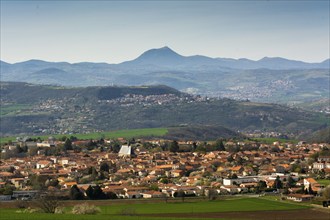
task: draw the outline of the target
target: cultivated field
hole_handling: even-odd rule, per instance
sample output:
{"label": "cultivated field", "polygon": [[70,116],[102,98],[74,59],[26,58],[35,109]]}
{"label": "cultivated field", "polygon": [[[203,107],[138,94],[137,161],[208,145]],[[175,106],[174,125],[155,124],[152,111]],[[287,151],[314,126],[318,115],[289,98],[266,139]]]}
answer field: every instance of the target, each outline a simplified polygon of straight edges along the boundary
{"label": "cultivated field", "polygon": [[[112,139],[117,138],[128,138],[126,139],[133,138],[145,137],[154,136],[162,136],[166,134],[167,134],[168,130],[167,128],[147,128],[145,129],[139,129],[119,130],[106,132],[102,132],[85,134],[74,134],[66,135],[67,137],[74,136],[81,140],[95,139],[104,138]],[[60,135],[54,135],[34,136],[30,137],[32,138],[36,138],[41,137],[39,138],[43,139],[47,140],[49,136],[54,136],[55,138],[59,138],[65,136],[62,134]],[[4,143],[9,141],[10,140],[14,141],[17,137],[0,137],[0,143]]]}
{"label": "cultivated field", "polygon": [[[94,220],[140,220],[144,219],[167,220],[175,220],[173,219],[183,220],[194,219],[192,220],[207,219],[239,220],[248,219],[260,220],[265,219],[292,220],[296,219],[307,220],[317,219],[322,220],[328,220],[330,215],[328,210],[321,211],[313,209],[306,205],[271,200],[260,198],[237,198],[233,199],[219,200],[214,201],[188,200],[184,202],[177,200],[166,203],[162,200],[137,200],[133,201],[125,200],[87,201],[88,203],[97,205],[101,209],[101,213],[94,215],[74,215],[69,213],[74,202],[62,202],[65,207],[65,214],[23,213],[17,213],[17,208],[0,208],[0,220],[14,219],[21,220],[31,219],[36,220],[48,220],[56,219],[70,220],[74,219],[85,220],[89,219]],[[0,203],[3,207],[5,203]]]}

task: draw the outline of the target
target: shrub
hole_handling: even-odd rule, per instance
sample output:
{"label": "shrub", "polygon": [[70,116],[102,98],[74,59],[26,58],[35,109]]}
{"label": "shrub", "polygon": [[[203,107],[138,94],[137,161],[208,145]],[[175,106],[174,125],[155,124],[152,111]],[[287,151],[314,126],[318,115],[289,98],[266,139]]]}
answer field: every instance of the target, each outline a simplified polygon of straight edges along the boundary
{"label": "shrub", "polygon": [[54,213],[57,214],[64,214],[64,207],[58,207],[56,208]]}
{"label": "shrub", "polygon": [[18,201],[15,201],[15,204],[17,208],[21,209],[25,209],[29,206],[28,205],[27,201],[20,200],[16,200]]}
{"label": "shrub", "polygon": [[17,210],[16,213],[42,213],[43,211],[42,210],[38,208],[33,208],[29,207],[23,210]]}
{"label": "shrub", "polygon": [[35,205],[40,209],[44,211],[42,212],[49,213],[55,213],[56,208],[60,206],[60,202],[57,197],[56,197],[53,195],[46,195],[42,197],[41,197],[36,200],[35,201]]}
{"label": "shrub", "polygon": [[41,213],[44,211],[38,208],[32,208],[28,207],[30,208],[25,209],[24,213]]}
{"label": "shrub", "polygon": [[72,210],[72,213],[75,214],[96,214],[100,212],[100,209],[97,207],[93,205],[90,205],[86,203],[83,204],[75,205]]}
{"label": "shrub", "polygon": [[137,214],[135,209],[130,207],[129,208],[125,208],[121,209],[118,213],[120,215],[133,216]]}

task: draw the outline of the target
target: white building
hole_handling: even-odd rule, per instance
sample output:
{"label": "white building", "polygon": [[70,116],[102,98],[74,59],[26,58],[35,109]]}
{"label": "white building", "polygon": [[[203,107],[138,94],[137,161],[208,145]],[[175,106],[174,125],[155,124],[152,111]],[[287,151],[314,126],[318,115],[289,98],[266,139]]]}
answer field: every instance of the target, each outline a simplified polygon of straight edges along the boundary
{"label": "white building", "polygon": [[133,154],[131,146],[127,145],[122,145],[120,150],[118,154],[118,156],[123,157],[129,157]]}
{"label": "white building", "polygon": [[236,179],[231,179],[227,178],[223,179],[223,185],[227,186],[232,185],[234,185],[234,183],[239,185],[243,183],[260,182],[258,181],[264,179],[258,176],[246,176],[244,177],[239,177]]}

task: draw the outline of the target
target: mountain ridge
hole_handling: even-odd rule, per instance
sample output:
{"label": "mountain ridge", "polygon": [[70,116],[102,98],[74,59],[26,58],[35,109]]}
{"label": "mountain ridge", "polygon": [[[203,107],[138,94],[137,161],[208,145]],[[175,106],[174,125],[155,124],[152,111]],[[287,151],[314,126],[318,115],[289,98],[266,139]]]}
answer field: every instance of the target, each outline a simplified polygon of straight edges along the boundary
{"label": "mountain ridge", "polygon": [[168,47],[147,50],[135,59],[118,64],[83,62],[78,63],[58,62],[50,62],[39,60],[32,60],[11,64],[1,62],[1,69],[0,76],[2,81],[11,81],[68,86],[96,86],[119,85],[131,86],[164,84],[185,92],[215,97],[224,97],[238,99],[247,99],[260,102],[290,103],[297,103],[315,101],[329,97],[329,85],[324,82],[329,82],[329,58],[320,63],[309,63],[277,57],[273,58],[267,57],[255,61],[244,58],[239,59],[225,58],[212,58],[200,55],[188,56],[183,56]]}
{"label": "mountain ridge", "polygon": [[199,55],[184,56],[179,54],[169,47],[165,46],[160,48],[155,48],[147,50],[140,55],[136,58],[132,60],[124,61],[117,64],[104,62],[89,62],[91,61],[74,62],[72,63],[63,61],[57,62],[59,61],[49,61],[37,59],[32,59],[24,61],[17,62],[11,63],[0,60],[1,63],[12,64],[36,63],[38,62],[41,63],[47,63],[68,64],[74,64],[87,63],[100,64],[117,65],[137,60],[146,56],[150,56],[151,54],[154,56],[158,54],[159,55],[173,55],[177,57],[178,59],[185,58],[201,57],[214,60],[233,61],[241,61],[258,62],[268,60],[266,61],[273,60],[277,60],[281,59],[283,61],[297,62],[307,64],[320,64],[330,62],[330,58],[328,58],[319,62],[308,62],[292,59],[281,57],[272,57],[266,56],[258,60],[254,60],[246,58],[238,58],[218,57],[213,58],[205,55]]}

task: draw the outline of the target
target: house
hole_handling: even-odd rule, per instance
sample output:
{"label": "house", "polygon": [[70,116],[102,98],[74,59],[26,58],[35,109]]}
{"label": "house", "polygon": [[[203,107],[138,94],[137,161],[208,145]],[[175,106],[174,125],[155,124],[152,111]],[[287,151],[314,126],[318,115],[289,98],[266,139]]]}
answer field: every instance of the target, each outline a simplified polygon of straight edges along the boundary
{"label": "house", "polygon": [[120,150],[118,154],[119,157],[131,157],[133,154],[132,147],[128,145],[122,145]]}
{"label": "house", "polygon": [[61,158],[59,161],[59,162],[61,165],[65,165],[69,164],[69,158],[64,157],[66,158]]}
{"label": "house", "polygon": [[315,197],[313,195],[299,194],[288,194],[287,197],[288,200],[291,200],[296,202],[300,202],[309,201],[313,198]]}
{"label": "house", "polygon": [[129,191],[125,193],[125,197],[131,199],[135,199],[143,197],[142,196],[142,194],[138,191]]}
{"label": "house", "polygon": [[11,195],[0,195],[0,201],[9,201],[13,198],[12,197]]}
{"label": "house", "polygon": [[319,156],[318,158],[318,162],[329,162],[330,164],[330,156]]}
{"label": "house", "polygon": [[5,180],[12,178],[16,175],[10,172],[0,172],[0,179]]}
{"label": "house", "polygon": [[235,166],[237,167],[232,167],[231,169],[232,173],[241,174],[244,170],[245,169],[241,166]]}
{"label": "house", "polygon": [[110,186],[106,186],[106,187],[102,189],[104,193],[108,194],[113,193],[115,193],[116,194],[118,198],[124,198],[125,196],[124,186],[118,185],[114,185]]}
{"label": "house", "polygon": [[256,188],[258,185],[259,184],[255,182],[253,183],[244,183],[240,184],[240,187],[244,188],[248,188],[248,189],[252,188]]}
{"label": "house", "polygon": [[287,164],[280,164],[276,166],[275,169],[276,173],[285,173],[289,170],[290,166]]}
{"label": "house", "polygon": [[37,147],[42,147],[49,148],[55,146],[47,142],[40,142],[42,143],[37,143]]}
{"label": "house", "polygon": [[314,162],[313,165],[313,169],[320,170],[326,169],[330,169],[330,162]]}
{"label": "house", "polygon": [[164,197],[165,194],[162,193],[158,191],[148,191],[140,194],[143,196],[141,197],[146,198],[160,198]]}
{"label": "house", "polygon": [[77,185],[77,182],[75,181],[71,181],[73,182],[66,182],[63,184],[63,188],[68,189],[70,189],[73,185]]}
{"label": "house", "polygon": [[51,165],[51,161],[45,160],[41,160],[36,163],[36,168],[38,169],[42,169],[46,167],[49,167]]}
{"label": "house", "polygon": [[40,192],[36,190],[28,190],[26,191],[13,191],[12,198],[18,199],[25,198],[36,198],[39,194]]}
{"label": "house", "polygon": [[6,184],[6,182],[0,182],[0,188],[4,188]]}
{"label": "house", "polygon": [[221,186],[220,189],[224,189],[225,190],[231,194],[235,194],[241,192],[241,188],[234,185],[224,185],[226,186]]}
{"label": "house", "polygon": [[237,184],[248,183],[259,182],[260,179],[261,181],[261,177],[257,176],[247,176],[243,177],[239,177],[235,179],[231,179],[227,178],[223,179],[223,185],[234,185],[234,183]]}
{"label": "house", "polygon": [[20,189],[24,187],[27,181],[27,179],[23,178],[13,178],[9,180],[11,181],[11,183],[18,189]]}
{"label": "house", "polygon": [[179,177],[183,175],[184,173],[184,171],[182,170],[172,170],[171,172],[171,176],[174,177]]}
{"label": "house", "polygon": [[321,190],[322,187],[315,179],[311,178],[305,178],[304,181],[304,188],[305,190],[309,190],[311,187],[312,191],[317,192],[320,190]]}
{"label": "house", "polygon": [[186,196],[196,196],[198,193],[197,194],[198,188],[194,186],[171,186],[169,190],[165,190],[168,192],[164,192],[164,189],[163,191],[164,193],[168,193],[169,194],[173,197],[177,196],[176,195],[179,191],[183,191],[184,192]]}

